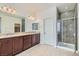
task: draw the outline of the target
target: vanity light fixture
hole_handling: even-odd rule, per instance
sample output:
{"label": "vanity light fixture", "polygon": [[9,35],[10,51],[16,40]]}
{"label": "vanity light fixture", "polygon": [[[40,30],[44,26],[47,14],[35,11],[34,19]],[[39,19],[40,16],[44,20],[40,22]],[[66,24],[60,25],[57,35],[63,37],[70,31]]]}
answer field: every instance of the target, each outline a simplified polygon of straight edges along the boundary
{"label": "vanity light fixture", "polygon": [[35,20],[35,17],[31,16],[28,16],[28,19],[31,20]]}
{"label": "vanity light fixture", "polygon": [[0,11],[12,14],[15,14],[16,12],[16,8],[14,8],[6,6],[1,6],[0,9]]}

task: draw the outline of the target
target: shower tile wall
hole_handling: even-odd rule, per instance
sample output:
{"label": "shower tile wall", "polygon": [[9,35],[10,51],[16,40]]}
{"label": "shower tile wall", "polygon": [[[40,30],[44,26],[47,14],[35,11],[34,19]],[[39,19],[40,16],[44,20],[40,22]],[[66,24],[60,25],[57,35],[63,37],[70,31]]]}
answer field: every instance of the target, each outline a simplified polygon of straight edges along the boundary
{"label": "shower tile wall", "polygon": [[74,38],[75,28],[74,23],[74,19],[70,19],[68,20],[64,20],[63,23],[63,41],[64,43],[75,44]]}

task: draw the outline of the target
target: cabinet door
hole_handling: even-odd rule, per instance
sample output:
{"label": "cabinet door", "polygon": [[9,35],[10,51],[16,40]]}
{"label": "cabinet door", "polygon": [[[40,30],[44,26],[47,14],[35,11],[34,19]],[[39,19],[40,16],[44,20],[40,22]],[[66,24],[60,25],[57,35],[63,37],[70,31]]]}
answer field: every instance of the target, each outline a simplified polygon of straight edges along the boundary
{"label": "cabinet door", "polygon": [[24,36],[24,40],[22,41],[24,41],[24,45],[23,50],[25,50],[29,48],[30,46],[31,48],[31,35],[26,35],[28,36]]}
{"label": "cabinet door", "polygon": [[36,43],[36,37],[34,33],[32,36],[32,45],[33,47]]}
{"label": "cabinet door", "polygon": [[14,55],[22,51],[23,45],[23,38],[21,37],[15,37],[13,40],[13,55]]}
{"label": "cabinet door", "polygon": [[1,44],[2,44],[0,40],[0,56],[1,54]]}
{"label": "cabinet door", "polygon": [[40,34],[35,34],[36,43],[40,43]]}
{"label": "cabinet door", "polygon": [[36,45],[36,44],[40,43],[40,34],[33,34],[32,37],[32,46]]}
{"label": "cabinet door", "polygon": [[12,55],[12,39],[8,38],[6,39],[4,39],[0,40],[1,44],[0,42],[1,46],[0,52],[1,54],[0,55],[5,56],[10,55],[8,56]]}

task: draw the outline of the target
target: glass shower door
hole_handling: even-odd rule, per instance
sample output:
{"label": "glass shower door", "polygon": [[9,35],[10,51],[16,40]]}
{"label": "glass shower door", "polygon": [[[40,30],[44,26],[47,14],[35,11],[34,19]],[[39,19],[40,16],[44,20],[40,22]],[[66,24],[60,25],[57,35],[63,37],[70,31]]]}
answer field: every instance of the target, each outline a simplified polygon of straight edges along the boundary
{"label": "glass shower door", "polygon": [[69,19],[67,20],[62,20],[62,40],[63,44],[62,45],[69,48],[74,49],[75,49],[75,33],[76,35],[75,28],[75,20],[73,19]]}

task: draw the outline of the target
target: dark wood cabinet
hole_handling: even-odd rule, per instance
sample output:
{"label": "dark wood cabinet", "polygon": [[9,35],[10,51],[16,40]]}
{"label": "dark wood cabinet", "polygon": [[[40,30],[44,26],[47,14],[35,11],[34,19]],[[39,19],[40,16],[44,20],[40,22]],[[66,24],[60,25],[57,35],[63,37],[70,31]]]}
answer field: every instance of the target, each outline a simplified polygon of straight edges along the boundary
{"label": "dark wood cabinet", "polygon": [[32,39],[31,35],[26,35],[28,36],[24,36],[23,43],[24,41],[23,46],[24,44],[23,49],[24,50],[25,50],[29,48],[30,46],[31,48],[31,37]]}
{"label": "dark wood cabinet", "polygon": [[40,43],[40,34],[33,34],[32,37],[32,46],[36,45],[36,44]]}
{"label": "dark wood cabinet", "polygon": [[0,56],[1,54],[1,44],[2,44],[0,40]]}
{"label": "dark wood cabinet", "polygon": [[13,55],[14,55],[22,51],[23,47],[23,37],[16,37],[14,38],[13,39]]}
{"label": "dark wood cabinet", "polygon": [[4,38],[6,39],[1,39],[0,42],[0,46],[1,44],[0,49],[0,55],[3,56],[12,55],[12,39],[10,38]]}
{"label": "dark wood cabinet", "polygon": [[1,50],[2,46],[2,40],[0,40],[0,55],[1,57],[1,52],[2,48]]}
{"label": "dark wood cabinet", "polygon": [[40,34],[35,34],[35,37],[37,44],[40,43]]}
{"label": "dark wood cabinet", "polygon": [[40,34],[31,34],[33,35],[28,35],[15,37],[6,38],[0,39],[0,56],[10,56],[14,55],[18,53],[31,47],[39,43],[40,43]]}

